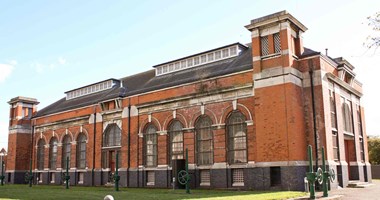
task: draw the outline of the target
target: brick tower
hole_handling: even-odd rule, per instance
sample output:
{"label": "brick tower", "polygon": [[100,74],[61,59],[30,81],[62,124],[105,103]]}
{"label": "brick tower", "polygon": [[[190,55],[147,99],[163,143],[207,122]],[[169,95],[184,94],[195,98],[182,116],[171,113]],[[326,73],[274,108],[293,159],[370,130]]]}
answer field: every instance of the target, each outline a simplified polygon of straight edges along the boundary
{"label": "brick tower", "polygon": [[246,27],[251,33],[252,39],[253,74],[255,102],[255,121],[257,136],[257,157],[256,162],[261,162],[263,165],[271,167],[271,171],[281,171],[282,176],[297,177],[289,175],[299,172],[303,175],[306,169],[303,161],[306,161],[306,143],[303,101],[302,73],[298,67],[298,60],[304,51],[303,47],[301,34],[308,29],[285,10],[277,13],[252,20]]}
{"label": "brick tower", "polygon": [[36,105],[40,103],[34,98],[20,97],[20,96],[11,99],[8,103],[10,104],[10,116],[9,125],[8,146],[8,150],[6,175],[6,181],[10,183],[25,183],[24,177],[25,173],[29,168],[30,160],[31,156],[32,138],[32,128],[31,117],[37,110]]}

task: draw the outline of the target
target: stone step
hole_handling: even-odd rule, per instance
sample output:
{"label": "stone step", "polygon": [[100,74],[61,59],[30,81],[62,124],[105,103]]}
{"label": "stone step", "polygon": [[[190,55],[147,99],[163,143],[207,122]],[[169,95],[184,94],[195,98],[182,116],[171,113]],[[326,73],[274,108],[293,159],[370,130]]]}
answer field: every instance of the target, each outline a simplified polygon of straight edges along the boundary
{"label": "stone step", "polygon": [[349,183],[347,187],[352,188],[366,188],[372,186],[373,184],[367,182],[353,181],[349,181]]}

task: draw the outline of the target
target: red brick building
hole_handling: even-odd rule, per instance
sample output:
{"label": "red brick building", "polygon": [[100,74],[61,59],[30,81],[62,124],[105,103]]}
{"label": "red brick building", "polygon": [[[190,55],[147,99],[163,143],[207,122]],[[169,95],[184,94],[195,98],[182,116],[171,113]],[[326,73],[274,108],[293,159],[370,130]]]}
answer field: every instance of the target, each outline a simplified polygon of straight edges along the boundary
{"label": "red brick building", "polygon": [[303,46],[302,34],[308,29],[289,13],[284,11],[253,20],[246,27],[252,34],[252,42],[248,44],[235,43],[154,66],[152,70],[120,79],[109,79],[65,92],[65,97],[39,111],[36,111],[37,99],[17,97],[9,101],[11,107],[7,174],[11,183],[20,183],[24,181],[24,174],[29,168],[29,162],[31,157],[35,181],[41,184],[62,184],[62,172],[66,170],[65,162],[69,157],[70,185],[104,185],[110,182],[109,176],[115,169],[117,151],[120,156],[121,185],[127,187],[171,187],[173,172],[178,167],[176,161],[184,158],[187,147],[192,188],[241,188],[258,190],[276,188],[296,190],[303,190],[303,180],[308,169],[307,145],[326,148],[326,160],[329,168],[334,168],[338,175],[338,182],[332,185],[346,187],[349,180],[372,181],[368,156],[363,109],[360,99],[362,95],[361,84],[355,78],[354,67],[344,58],[332,58]]}

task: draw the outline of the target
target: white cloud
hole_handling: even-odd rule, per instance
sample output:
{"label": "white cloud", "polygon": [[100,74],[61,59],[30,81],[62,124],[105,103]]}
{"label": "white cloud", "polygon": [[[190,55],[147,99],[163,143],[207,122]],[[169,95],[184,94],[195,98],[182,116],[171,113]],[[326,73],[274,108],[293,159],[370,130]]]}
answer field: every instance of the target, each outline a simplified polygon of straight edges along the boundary
{"label": "white cloud", "polygon": [[[11,74],[14,68],[14,65],[10,64],[4,64],[0,63],[0,82],[4,82],[6,78],[8,78]],[[17,65],[17,61],[15,62],[10,62],[12,63],[16,63]]]}
{"label": "white cloud", "polygon": [[34,62],[31,63],[30,66],[35,69],[36,72],[42,74],[40,73],[44,73],[47,70],[52,70],[56,69],[59,65],[65,65],[67,62],[67,60],[62,57],[58,57],[56,61],[49,63],[42,63],[38,61]]}
{"label": "white cloud", "polygon": [[43,73],[45,70],[44,64],[43,66],[42,64],[38,62],[35,62],[31,64],[31,67],[35,69],[37,73]]}
{"label": "white cloud", "polygon": [[15,60],[11,60],[8,62],[9,64],[14,66],[18,64],[19,63]]}
{"label": "white cloud", "polygon": [[65,61],[67,60],[62,57],[60,57],[58,58],[58,62],[61,66],[62,65],[66,64],[67,61]]}

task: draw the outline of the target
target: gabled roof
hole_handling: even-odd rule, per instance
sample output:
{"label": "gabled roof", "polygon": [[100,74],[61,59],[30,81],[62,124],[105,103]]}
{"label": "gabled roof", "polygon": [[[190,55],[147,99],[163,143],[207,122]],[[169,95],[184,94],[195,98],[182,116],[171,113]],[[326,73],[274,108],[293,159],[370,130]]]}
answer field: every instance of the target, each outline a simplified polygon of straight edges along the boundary
{"label": "gabled roof", "polygon": [[200,66],[159,76],[155,76],[155,69],[150,70],[137,74],[121,78],[119,83],[115,85],[110,89],[80,97],[68,100],[63,98],[37,112],[37,114],[32,118],[35,118],[82,107],[93,105],[106,100],[121,97],[136,95],[165,88],[193,82],[205,79],[224,75],[247,70],[252,69],[252,54],[251,56],[252,49],[250,47],[242,51],[239,56]]}

